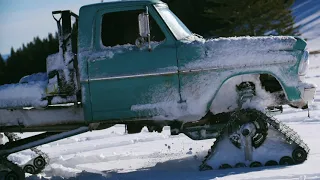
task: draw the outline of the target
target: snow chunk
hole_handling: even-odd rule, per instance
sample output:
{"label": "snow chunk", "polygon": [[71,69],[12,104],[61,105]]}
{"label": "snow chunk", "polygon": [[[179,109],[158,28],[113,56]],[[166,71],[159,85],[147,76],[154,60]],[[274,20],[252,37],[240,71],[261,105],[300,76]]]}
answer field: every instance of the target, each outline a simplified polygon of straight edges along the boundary
{"label": "snow chunk", "polygon": [[48,79],[47,74],[45,73],[38,73],[34,74],[25,76],[24,77],[20,79],[19,83],[27,83],[32,82],[43,81],[47,81]]}
{"label": "snow chunk", "polygon": [[42,100],[42,98],[46,96],[45,90],[46,88],[46,82],[42,81],[37,81],[39,82],[32,82],[25,84],[11,84],[0,86],[0,108],[19,107],[31,106],[36,107],[42,107],[47,105],[47,101],[46,100]]}
{"label": "snow chunk", "polygon": [[68,178],[76,177],[79,172],[80,174],[81,170],[76,169],[67,167],[62,166],[64,165],[56,164],[55,163],[50,165],[50,171],[46,171],[46,175],[53,176],[51,175],[59,176],[63,177]]}
{"label": "snow chunk", "polygon": [[55,98],[54,96],[51,102],[53,104],[59,104],[72,102],[76,102],[77,100],[76,96],[69,96],[65,98],[63,98],[59,96],[55,96]]}
{"label": "snow chunk", "polygon": [[238,85],[245,81],[249,81],[255,84],[255,91],[256,95],[251,99],[246,102],[242,105],[242,108],[246,109],[248,108],[252,109],[256,109],[260,111],[264,111],[265,107],[272,105],[275,101],[274,97],[269,93],[264,90],[261,85],[258,74],[252,74],[248,75],[243,75],[234,77],[230,79],[225,83],[222,86],[218,92],[218,93],[213,101],[211,106],[210,109],[213,114],[216,114],[224,112],[230,112],[238,108],[238,104],[237,100],[239,99],[237,90],[236,89],[236,85]]}
{"label": "snow chunk", "polygon": [[47,72],[50,72],[54,70],[64,69],[65,68],[65,64],[63,59],[63,55],[62,52],[57,52],[59,53],[52,54],[48,56],[46,61],[47,63]]}

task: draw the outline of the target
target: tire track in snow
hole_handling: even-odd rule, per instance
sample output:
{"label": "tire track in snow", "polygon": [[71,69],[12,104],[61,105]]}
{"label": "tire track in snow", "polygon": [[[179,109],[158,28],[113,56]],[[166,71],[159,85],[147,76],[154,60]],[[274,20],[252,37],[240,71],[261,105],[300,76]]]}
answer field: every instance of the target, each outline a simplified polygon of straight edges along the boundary
{"label": "tire track in snow", "polygon": [[86,164],[99,163],[103,162],[120,161],[127,160],[125,161],[136,159],[161,159],[164,155],[168,158],[181,157],[181,155],[186,153],[165,153],[155,152],[150,154],[132,155],[123,155],[107,156],[99,155],[85,156],[87,157],[81,156],[75,156],[71,158],[64,159],[60,158],[55,158],[51,160],[53,165],[54,164],[58,164],[62,165],[66,167],[76,168],[79,166]]}
{"label": "tire track in snow", "polygon": [[[75,143],[67,145],[63,145],[64,149],[62,149],[58,146],[52,146],[40,149],[46,152],[46,148],[52,149],[53,148],[59,148],[59,149],[63,150],[59,152],[59,156],[67,155],[75,153],[81,153],[90,152],[94,149],[95,151],[98,150],[110,148],[115,147],[120,147],[130,145],[137,143],[148,142],[156,141],[164,139],[168,139],[169,137],[163,136],[155,136],[157,137],[152,136],[141,138],[143,137],[132,139],[131,140],[129,135],[126,135],[113,138],[112,141],[115,143],[108,143],[108,140],[104,141],[108,144],[100,143],[103,142],[101,139],[96,140],[92,140],[91,142],[84,141],[76,144],[78,145],[76,146],[81,146],[81,148],[79,149],[75,149],[74,146]],[[123,141],[123,140],[125,136],[127,136],[130,139]],[[90,143],[94,145],[94,148],[90,145],[87,144]],[[171,137],[172,138],[179,138],[177,137]]]}
{"label": "tire track in snow", "polygon": [[317,174],[311,174],[297,175],[281,176],[273,176],[264,178],[258,177],[260,178],[245,178],[241,180],[271,180],[269,179],[278,180],[283,180],[287,179],[294,180],[319,180],[320,178],[320,173],[315,173]]}

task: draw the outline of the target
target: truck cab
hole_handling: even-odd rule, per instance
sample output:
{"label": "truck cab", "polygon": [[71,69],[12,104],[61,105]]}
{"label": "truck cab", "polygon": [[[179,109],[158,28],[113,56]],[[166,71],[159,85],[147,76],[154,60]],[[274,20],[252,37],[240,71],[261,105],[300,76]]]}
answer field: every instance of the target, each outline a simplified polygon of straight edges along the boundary
{"label": "truck cab", "polygon": [[[141,117],[148,116],[149,112],[135,111],[144,107],[154,110],[155,103],[158,103],[159,98],[163,100],[159,103],[177,103],[182,101],[179,91],[179,82],[177,54],[177,40],[185,38],[192,34],[175,15],[167,8],[166,4],[159,1],[128,1],[126,2],[117,2],[85,6],[80,9],[79,30],[79,54],[81,81],[81,85],[84,90],[84,97],[85,113],[86,119],[98,120],[113,119],[128,119],[134,117]],[[148,11],[150,30],[150,42],[139,44],[140,39],[139,30],[138,15]],[[151,91],[157,91],[159,95],[163,97],[154,97]],[[114,35],[121,30],[122,37]]]}

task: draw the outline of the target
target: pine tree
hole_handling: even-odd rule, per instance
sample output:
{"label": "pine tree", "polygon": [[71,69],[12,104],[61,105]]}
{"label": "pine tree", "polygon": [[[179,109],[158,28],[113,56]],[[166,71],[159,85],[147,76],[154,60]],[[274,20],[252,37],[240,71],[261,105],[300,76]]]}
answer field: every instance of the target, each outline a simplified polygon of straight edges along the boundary
{"label": "pine tree", "polygon": [[0,55],[0,74],[3,74],[4,72],[5,66],[5,62],[1,54]]}
{"label": "pine tree", "polygon": [[4,58],[3,60],[1,53],[0,56],[0,85],[4,83],[4,72],[6,64],[5,63]]}
{"label": "pine tree", "polygon": [[4,71],[4,77],[2,81],[0,81],[1,84],[17,83],[24,76],[40,72],[46,72],[46,59],[48,55],[58,52],[58,40],[57,36],[53,37],[50,33],[47,38],[41,39],[39,37],[35,37],[33,41],[28,43],[25,46],[23,43],[22,47],[15,50],[12,47],[11,50],[10,57],[7,59],[6,64]]}
{"label": "pine tree", "polygon": [[294,2],[294,0],[224,0],[206,0],[206,5],[203,16],[207,17],[217,22],[220,26],[219,28],[210,30],[210,34],[216,36],[236,36],[249,35],[253,36],[264,35],[297,35],[297,29],[293,27],[294,21],[290,8]]}
{"label": "pine tree", "polygon": [[170,8],[187,26],[190,30],[206,37],[217,37],[222,36],[226,37],[231,36],[238,36],[249,35],[253,36],[264,35],[298,35],[297,27],[293,28],[294,20],[290,9],[295,0],[196,0],[198,1],[190,0],[163,0],[168,3]]}
{"label": "pine tree", "polygon": [[162,0],[165,2],[169,5],[170,10],[174,12],[177,17],[189,28],[192,32],[203,35],[207,33],[210,29],[211,24],[202,22],[209,22],[209,18],[202,16],[204,9],[205,3],[204,5],[205,0]]}
{"label": "pine tree", "polygon": [[11,47],[10,52],[10,56],[14,56],[15,55],[15,51],[13,47]]}
{"label": "pine tree", "polygon": [[4,72],[5,64],[5,62],[1,54],[0,55],[0,73]]}

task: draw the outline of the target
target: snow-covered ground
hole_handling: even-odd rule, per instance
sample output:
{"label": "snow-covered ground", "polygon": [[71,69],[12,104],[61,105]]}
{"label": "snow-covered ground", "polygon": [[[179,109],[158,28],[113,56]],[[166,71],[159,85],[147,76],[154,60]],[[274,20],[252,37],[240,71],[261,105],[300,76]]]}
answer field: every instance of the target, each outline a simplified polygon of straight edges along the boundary
{"label": "snow-covered ground", "polygon": [[[311,106],[310,111],[310,118],[307,118],[307,110],[298,110],[287,107],[284,108],[284,112],[276,117],[287,124],[298,132],[311,149],[308,160],[304,163],[300,165],[256,168],[245,168],[226,170],[199,171],[198,167],[212,144],[214,140],[193,141],[184,135],[172,136],[169,135],[169,129],[165,127],[163,133],[150,133],[144,128],[141,133],[129,135],[125,133],[125,129],[123,125],[117,125],[108,129],[86,133],[41,146],[40,149],[49,154],[51,159],[50,164],[44,171],[44,173],[37,176],[28,176],[28,179],[106,179],[114,180],[153,179],[192,179],[238,180],[242,179],[277,180],[289,179],[304,180],[306,179],[311,180],[320,179],[320,170],[319,166],[320,156],[320,147],[319,143],[320,133],[320,90],[317,90],[315,101]],[[312,55],[310,58],[310,69],[306,78],[320,86],[320,55]],[[9,157],[16,162],[23,164],[33,157],[34,155],[31,151],[27,150],[22,152],[16,153]],[[30,133],[26,133],[22,136],[30,136]]]}

